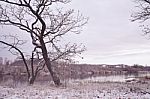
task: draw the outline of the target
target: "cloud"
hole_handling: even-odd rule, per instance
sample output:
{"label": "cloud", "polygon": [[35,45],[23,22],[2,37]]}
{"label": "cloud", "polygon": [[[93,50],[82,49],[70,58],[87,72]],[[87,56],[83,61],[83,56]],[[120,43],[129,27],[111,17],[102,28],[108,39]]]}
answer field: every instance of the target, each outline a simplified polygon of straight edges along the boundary
{"label": "cloud", "polygon": [[[132,11],[133,11],[136,4],[130,0],[93,0],[89,1],[85,0],[73,0],[71,3],[66,5],[67,8],[72,8],[76,10],[77,11],[78,10],[85,16],[89,17],[89,21],[87,25],[83,28],[83,30],[81,34],[77,36],[73,35],[69,35],[69,41],[77,42],[78,44],[83,43],[87,48],[87,52],[83,53],[84,59],[84,60],[77,59],[82,63],[105,63],[103,62],[110,63],[119,63],[117,62],[129,63],[130,60],[132,64],[132,61],[129,59],[135,60],[134,62],[149,63],[149,60],[144,60],[150,58],[149,53],[150,55],[150,41],[145,38],[145,37],[141,36],[142,32],[138,26],[139,24],[130,22]],[[7,55],[7,52],[2,51],[4,52],[0,52],[0,56],[5,55]],[[12,31],[9,27],[7,32]],[[0,30],[1,33],[3,31],[1,30]]]}
{"label": "cloud", "polygon": [[124,56],[131,57],[131,55],[137,55],[144,54],[148,54],[149,53],[150,55],[150,49],[129,49],[131,50],[126,50],[116,51],[108,53],[103,54],[97,57],[97,58],[101,59],[106,58],[117,57],[122,56],[120,57]]}

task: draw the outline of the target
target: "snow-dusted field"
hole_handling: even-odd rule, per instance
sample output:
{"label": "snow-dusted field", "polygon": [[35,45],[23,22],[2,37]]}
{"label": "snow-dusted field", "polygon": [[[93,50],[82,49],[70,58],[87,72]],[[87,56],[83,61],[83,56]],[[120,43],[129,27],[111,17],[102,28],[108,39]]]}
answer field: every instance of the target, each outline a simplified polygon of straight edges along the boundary
{"label": "snow-dusted field", "polygon": [[0,86],[0,99],[150,99],[150,81],[144,82],[133,82],[128,83],[122,82],[124,83],[118,82],[85,82],[81,81],[77,80],[79,81],[72,81],[59,87],[54,86],[53,84],[43,83],[36,83],[32,86],[30,86],[25,84],[14,87],[15,86],[8,86],[4,85],[4,84]]}

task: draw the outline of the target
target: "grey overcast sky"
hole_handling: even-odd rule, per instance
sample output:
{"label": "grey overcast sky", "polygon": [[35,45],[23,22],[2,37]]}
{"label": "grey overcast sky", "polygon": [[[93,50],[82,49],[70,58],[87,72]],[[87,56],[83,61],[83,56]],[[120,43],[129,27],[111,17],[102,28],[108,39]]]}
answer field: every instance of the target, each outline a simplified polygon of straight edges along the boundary
{"label": "grey overcast sky", "polygon": [[[73,42],[82,43],[87,47],[87,51],[83,53],[83,55],[84,59],[76,58],[80,62],[78,63],[99,64],[128,64],[130,65],[135,64],[150,65],[150,40],[149,40],[144,36],[142,36],[142,32],[137,22],[134,23],[130,21],[131,17],[131,15],[133,12],[135,8],[136,4],[133,1],[135,0],[72,0],[72,2],[66,5],[69,8],[74,8],[75,10],[79,10],[83,15],[89,17],[89,21],[88,23],[83,29],[82,33],[76,36],[70,36],[73,38],[71,38]],[[0,56],[6,57],[10,56],[9,55],[6,51],[2,50],[0,50]],[[5,32],[5,30],[1,30],[0,32]],[[7,29],[10,30],[11,32],[11,29]]]}
{"label": "grey overcast sky", "polygon": [[84,43],[85,44],[87,48],[87,52],[84,53],[84,59],[79,61],[81,62],[80,63],[105,64],[135,64],[150,65],[150,40],[149,40],[144,36],[142,36],[142,32],[140,28],[139,27],[140,24],[136,23],[133,23],[129,20],[131,19],[131,15],[135,9],[136,4],[135,4],[134,0],[85,0],[72,0],[74,1],[70,4],[76,9],[81,11],[84,15],[89,17],[90,18],[89,22],[84,29],[81,35],[80,41]]}

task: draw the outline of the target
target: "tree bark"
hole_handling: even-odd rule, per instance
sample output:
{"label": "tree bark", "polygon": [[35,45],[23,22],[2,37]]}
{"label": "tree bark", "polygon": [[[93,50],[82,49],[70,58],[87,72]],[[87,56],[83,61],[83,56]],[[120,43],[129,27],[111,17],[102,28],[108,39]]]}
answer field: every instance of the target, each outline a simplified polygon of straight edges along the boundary
{"label": "tree bark", "polygon": [[34,84],[34,82],[36,78],[36,76],[33,76],[30,80],[29,78],[29,83],[30,85]]}
{"label": "tree bark", "polygon": [[48,55],[46,47],[44,42],[43,39],[40,39],[41,47],[42,52],[43,56],[44,61],[45,59],[45,63],[47,67],[47,68],[49,71],[51,75],[53,81],[55,85],[60,86],[61,85],[60,80],[60,79],[57,75],[52,69],[52,65],[48,57]]}
{"label": "tree bark", "polygon": [[46,63],[50,65],[46,65],[50,73],[53,80],[55,84],[55,85],[60,86],[61,85],[60,80],[60,79],[57,75],[52,69],[51,67],[51,63],[50,62]]}

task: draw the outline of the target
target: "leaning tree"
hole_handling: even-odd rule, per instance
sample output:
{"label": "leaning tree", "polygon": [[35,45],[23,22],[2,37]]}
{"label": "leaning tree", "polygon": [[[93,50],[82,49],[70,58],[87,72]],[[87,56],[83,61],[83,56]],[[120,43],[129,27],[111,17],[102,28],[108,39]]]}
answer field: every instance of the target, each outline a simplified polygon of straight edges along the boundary
{"label": "leaning tree", "polygon": [[135,21],[140,21],[138,22],[143,23],[143,24],[139,26],[143,29],[142,30],[144,33],[146,35],[150,33],[149,20],[150,22],[150,0],[135,0],[135,3],[137,3],[137,5],[134,13],[131,15],[133,23]]}
{"label": "leaning tree", "polygon": [[[16,55],[20,55],[23,61],[28,75],[28,79],[30,84],[33,84],[36,77],[39,71],[43,69],[45,65],[46,66],[50,73],[53,80],[56,85],[60,85],[60,79],[57,74],[54,70],[52,64],[53,62],[65,60],[69,60],[74,56],[81,53],[81,52],[85,51],[85,47],[81,44],[82,45],[78,45],[74,43],[68,43],[62,38],[67,34],[73,33],[77,34],[80,33],[82,26],[86,24],[87,22],[87,18],[83,17],[79,12],[76,12],[72,9],[65,11],[62,8],[64,3],[65,4],[69,3],[71,1],[65,0],[0,0],[0,24],[4,26],[12,26],[18,28],[18,31],[20,28],[19,34],[21,34],[25,36],[27,36],[23,34],[26,33],[30,35],[30,38],[32,42],[33,48],[30,58],[31,64],[27,64],[26,56],[24,52],[22,50],[20,46],[24,44],[26,42],[25,41],[15,35],[14,35],[13,31],[8,31],[13,33],[10,34],[12,35],[2,35],[0,41],[0,42],[8,47],[10,52]],[[40,60],[39,64],[35,67],[33,63],[34,59],[36,59]],[[9,42],[10,39],[14,41]]]}

